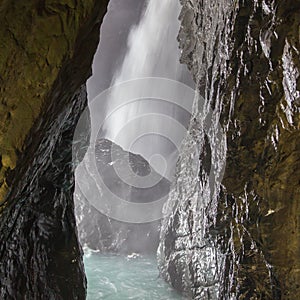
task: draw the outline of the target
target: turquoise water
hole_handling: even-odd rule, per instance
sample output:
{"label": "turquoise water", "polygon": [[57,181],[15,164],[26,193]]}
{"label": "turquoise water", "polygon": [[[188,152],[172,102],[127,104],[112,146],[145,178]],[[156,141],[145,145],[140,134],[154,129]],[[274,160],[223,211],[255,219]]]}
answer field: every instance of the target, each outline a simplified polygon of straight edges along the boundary
{"label": "turquoise water", "polygon": [[88,283],[88,291],[87,300],[96,300],[100,299],[111,300],[124,300],[128,299],[149,300],[171,300],[182,299],[179,295],[166,284],[158,275],[157,265],[155,257],[131,257],[112,255],[105,255],[89,251],[85,253],[84,262]]}

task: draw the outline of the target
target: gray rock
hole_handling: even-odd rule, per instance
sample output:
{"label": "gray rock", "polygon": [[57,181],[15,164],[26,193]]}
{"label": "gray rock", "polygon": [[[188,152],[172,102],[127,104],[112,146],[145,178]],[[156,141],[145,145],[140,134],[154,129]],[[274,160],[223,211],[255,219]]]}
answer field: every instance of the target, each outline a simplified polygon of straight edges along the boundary
{"label": "gray rock", "polygon": [[[96,160],[99,173],[102,179],[101,193],[101,197],[110,197],[111,192],[126,201],[138,203],[146,203],[154,201],[169,194],[170,185],[169,181],[154,171],[146,160],[142,156],[125,151],[120,147],[105,138],[97,141],[95,148]],[[78,187],[75,194],[75,204],[79,237],[82,245],[87,245],[89,248],[103,252],[132,253],[132,252],[143,253],[155,253],[158,245],[160,221],[156,221],[142,224],[134,224],[117,221],[104,215],[91,205],[82,193]],[[155,185],[147,188],[140,188],[127,183],[131,181],[134,184],[136,176],[141,177],[149,175],[151,171],[152,178],[157,177],[158,181]],[[125,170],[129,166],[133,173],[121,177],[116,172],[116,168]],[[87,185],[89,181],[87,178]]]}

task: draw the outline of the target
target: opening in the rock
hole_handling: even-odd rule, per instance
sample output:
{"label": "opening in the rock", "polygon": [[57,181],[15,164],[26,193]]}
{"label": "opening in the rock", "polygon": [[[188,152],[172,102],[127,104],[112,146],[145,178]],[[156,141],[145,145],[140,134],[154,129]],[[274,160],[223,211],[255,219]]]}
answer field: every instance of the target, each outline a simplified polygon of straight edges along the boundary
{"label": "opening in the rock", "polygon": [[[75,206],[79,238],[84,250],[84,261],[88,284],[88,299],[179,299],[180,297],[159,275],[156,254],[158,249],[162,211],[170,191],[181,142],[185,136],[190,117],[194,95],[193,84],[185,65],[180,64],[180,52],[177,40],[180,8],[179,1],[169,0],[111,0],[108,11],[101,29],[100,42],[93,64],[93,75],[88,82],[88,91],[89,109],[91,124],[90,137],[85,136],[86,142],[89,146],[83,160],[76,170]],[[88,117],[82,118],[83,128],[87,128]]]}

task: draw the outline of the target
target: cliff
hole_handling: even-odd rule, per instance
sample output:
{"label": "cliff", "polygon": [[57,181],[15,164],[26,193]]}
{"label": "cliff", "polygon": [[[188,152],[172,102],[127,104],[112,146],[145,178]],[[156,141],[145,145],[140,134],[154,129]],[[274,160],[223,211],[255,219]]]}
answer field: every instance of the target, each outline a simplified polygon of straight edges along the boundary
{"label": "cliff", "polygon": [[79,117],[86,105],[86,94],[84,84],[91,72],[92,59],[99,41],[99,27],[106,10],[107,1],[47,1],[0,1],[0,17],[2,25],[0,29],[0,125],[0,185],[1,216],[0,221],[0,299],[85,299],[85,279],[82,263],[82,254],[76,235],[73,201],[74,180],[72,162],[72,148],[73,131]]}
{"label": "cliff", "polygon": [[[111,200],[111,194],[116,195],[124,201],[143,204],[156,201],[168,195],[170,187],[170,183],[167,179],[156,173],[146,160],[140,155],[125,151],[121,147],[106,139],[100,139],[96,141],[95,150],[97,168],[102,180],[98,182],[99,196],[98,202],[103,202],[104,198]],[[138,224],[122,222],[105,215],[98,210],[86,199],[85,194],[79,186],[85,185],[87,190],[91,191],[93,188],[91,183],[92,177],[85,177],[84,181],[77,187],[74,199],[79,238],[82,245],[86,245],[91,249],[98,250],[102,252],[111,252],[131,254],[132,253],[155,253],[158,246],[160,224],[160,220],[156,220],[152,222]],[[148,187],[140,187],[139,180],[149,174],[155,183]],[[128,167],[132,172],[128,172]]]}
{"label": "cliff", "polygon": [[196,83],[200,95],[196,100],[188,134],[183,144],[183,148],[178,164],[176,180],[165,210],[172,213],[164,219],[158,256],[161,273],[175,288],[196,299],[299,299],[300,295],[300,230],[299,226],[300,208],[300,191],[299,187],[300,169],[300,135],[299,131],[300,109],[300,63],[299,59],[300,1],[259,1],[182,1],[183,8],[181,15],[182,26],[179,37],[183,52],[182,61],[188,65]]}

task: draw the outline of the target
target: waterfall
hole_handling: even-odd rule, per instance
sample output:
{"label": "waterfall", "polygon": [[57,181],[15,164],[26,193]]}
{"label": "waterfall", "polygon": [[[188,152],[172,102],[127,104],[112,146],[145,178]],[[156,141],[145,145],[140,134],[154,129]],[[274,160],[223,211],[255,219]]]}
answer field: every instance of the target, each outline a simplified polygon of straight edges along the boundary
{"label": "waterfall", "polygon": [[[120,145],[126,150],[143,155],[157,171],[171,179],[178,154],[178,145],[185,135],[190,115],[192,100],[189,96],[184,108],[170,101],[163,101],[154,97],[151,92],[145,95],[144,90],[149,91],[150,80],[128,85],[124,90],[114,89],[110,94],[107,100],[106,118],[103,125],[102,137],[109,139]],[[179,60],[180,54],[177,39],[180,24],[178,20],[180,9],[179,1],[169,0],[149,0],[138,25],[132,27],[127,42],[127,52],[120,68],[116,71],[110,86],[117,86],[134,79],[154,77],[166,78],[181,82],[191,83],[186,66],[180,64]],[[177,96],[183,86],[173,86],[172,95]],[[134,88],[135,101],[126,101],[133,93]],[[177,131],[176,137],[170,138],[171,133]],[[163,83],[161,89],[167,89]]]}
{"label": "waterfall", "polygon": [[[77,170],[77,182],[80,189],[87,200],[103,214],[117,220],[132,223],[145,223],[162,219],[162,207],[166,200],[167,194],[160,197],[158,193],[151,193],[152,199],[142,205],[132,204],[124,200],[125,195],[116,194],[109,189],[105,183],[107,173],[98,172],[97,163],[95,152],[97,143],[103,139],[112,141],[110,163],[119,181],[133,188],[138,188],[145,192],[145,189],[154,187],[165,178],[172,182],[176,162],[179,154],[181,142],[185,137],[195,95],[195,90],[188,85],[192,82],[186,67],[180,64],[180,52],[177,40],[180,25],[178,19],[180,8],[179,2],[172,0],[149,0],[139,22],[131,28],[127,42],[127,51],[120,67],[115,73],[111,82],[111,86],[89,102],[89,110],[91,117],[91,139],[85,156]],[[149,163],[152,167],[149,175],[141,176],[134,171],[130,162],[130,153],[141,154]],[[76,132],[80,135],[85,129],[86,118],[82,117],[78,124]],[[127,152],[126,157],[120,158],[117,144]],[[103,114],[103,103],[106,104],[106,110]],[[139,198],[145,199],[145,194]]]}

